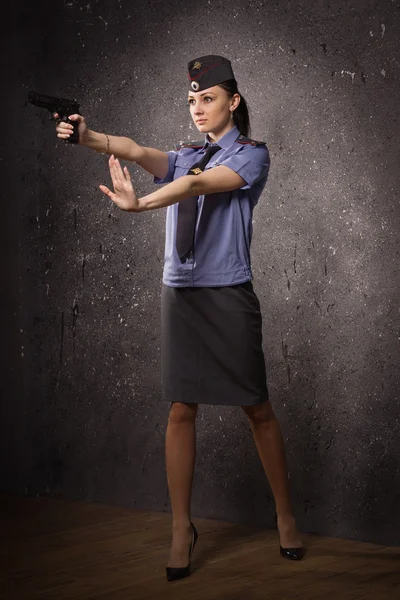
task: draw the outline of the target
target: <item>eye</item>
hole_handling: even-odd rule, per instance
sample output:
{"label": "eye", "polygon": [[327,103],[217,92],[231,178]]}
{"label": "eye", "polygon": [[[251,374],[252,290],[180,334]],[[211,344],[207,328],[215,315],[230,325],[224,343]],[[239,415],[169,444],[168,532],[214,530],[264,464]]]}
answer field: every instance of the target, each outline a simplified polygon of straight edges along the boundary
{"label": "eye", "polygon": [[[186,106],[190,106],[191,105],[194,103],[194,99],[190,99],[186,104]],[[209,96],[205,96],[204,99],[204,100],[208,100],[212,101],[213,99],[213,98]]]}

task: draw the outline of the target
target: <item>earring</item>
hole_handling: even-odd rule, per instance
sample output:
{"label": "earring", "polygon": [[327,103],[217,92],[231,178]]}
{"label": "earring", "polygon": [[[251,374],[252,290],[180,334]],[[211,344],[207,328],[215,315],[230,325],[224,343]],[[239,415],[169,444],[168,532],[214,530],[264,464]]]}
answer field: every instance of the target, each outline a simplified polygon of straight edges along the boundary
{"label": "earring", "polygon": [[233,111],[231,111],[230,117],[233,118]]}

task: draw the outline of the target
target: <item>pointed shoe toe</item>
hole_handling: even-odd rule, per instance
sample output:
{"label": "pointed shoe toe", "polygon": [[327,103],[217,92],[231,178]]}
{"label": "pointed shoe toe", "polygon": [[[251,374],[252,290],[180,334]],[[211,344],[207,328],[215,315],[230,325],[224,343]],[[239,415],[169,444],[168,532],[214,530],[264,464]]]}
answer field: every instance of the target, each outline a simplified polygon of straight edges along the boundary
{"label": "pointed shoe toe", "polygon": [[185,567],[166,567],[166,573],[167,579],[168,581],[172,581],[184,578],[190,575],[190,564]]}
{"label": "pointed shoe toe", "polygon": [[306,551],[304,547],[284,548],[280,545],[280,553],[282,557],[292,560],[301,560],[304,556]]}

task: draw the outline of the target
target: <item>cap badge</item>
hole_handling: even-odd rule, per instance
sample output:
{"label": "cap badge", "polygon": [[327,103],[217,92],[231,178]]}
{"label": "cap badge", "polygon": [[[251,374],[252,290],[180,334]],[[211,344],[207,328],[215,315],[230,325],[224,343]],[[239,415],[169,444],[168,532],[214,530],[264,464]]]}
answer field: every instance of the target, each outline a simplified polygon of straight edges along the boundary
{"label": "cap badge", "polygon": [[198,90],[200,86],[198,82],[194,81],[192,81],[191,84],[192,89],[196,91]]}
{"label": "cap badge", "polygon": [[202,63],[198,61],[196,61],[193,66],[192,69],[192,70],[196,69],[200,69],[202,65]]}

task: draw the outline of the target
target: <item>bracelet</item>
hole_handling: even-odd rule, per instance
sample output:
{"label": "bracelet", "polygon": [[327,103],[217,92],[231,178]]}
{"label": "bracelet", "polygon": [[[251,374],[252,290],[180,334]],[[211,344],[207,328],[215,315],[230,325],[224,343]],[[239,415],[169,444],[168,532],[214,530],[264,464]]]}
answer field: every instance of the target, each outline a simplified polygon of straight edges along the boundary
{"label": "bracelet", "polygon": [[105,152],[106,153],[108,153],[109,149],[109,138],[107,134],[105,134],[105,135],[107,139],[107,146]]}

